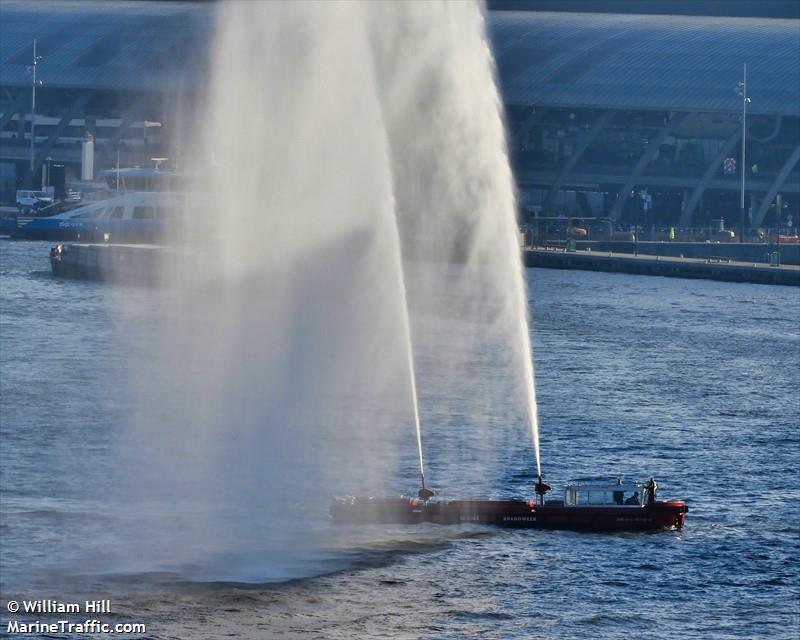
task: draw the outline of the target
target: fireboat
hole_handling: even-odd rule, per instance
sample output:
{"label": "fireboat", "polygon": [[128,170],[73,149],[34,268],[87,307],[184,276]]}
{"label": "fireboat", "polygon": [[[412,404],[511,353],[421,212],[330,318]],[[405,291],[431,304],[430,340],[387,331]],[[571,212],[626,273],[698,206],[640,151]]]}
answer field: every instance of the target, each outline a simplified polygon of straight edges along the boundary
{"label": "fireboat", "polygon": [[535,487],[536,498],[532,500],[514,499],[488,500],[439,500],[433,491],[423,486],[417,496],[377,497],[349,496],[334,498],[330,511],[334,524],[364,525],[369,524],[400,524],[409,525],[425,523],[448,525],[471,523],[516,528],[561,529],[599,532],[679,530],[683,529],[688,508],[683,500],[656,500],[657,485],[653,477],[647,483],[616,480],[589,479],[575,481],[566,485],[562,499],[545,499],[545,495],[553,489],[539,477]]}

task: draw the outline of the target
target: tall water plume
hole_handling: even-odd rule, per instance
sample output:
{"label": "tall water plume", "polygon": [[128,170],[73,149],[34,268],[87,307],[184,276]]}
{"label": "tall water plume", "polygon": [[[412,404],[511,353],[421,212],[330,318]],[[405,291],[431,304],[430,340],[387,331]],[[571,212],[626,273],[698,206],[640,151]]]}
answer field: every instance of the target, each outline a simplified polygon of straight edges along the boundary
{"label": "tall water plume", "polygon": [[[122,453],[136,519],[136,537],[130,544],[153,568],[184,567],[216,579],[271,579],[318,570],[321,549],[332,540],[325,517],[329,492],[395,492],[414,475],[414,429],[420,471],[424,471],[414,362],[424,360],[422,415],[439,411],[425,386],[435,376],[438,389],[474,384],[489,416],[500,405],[520,404],[537,436],[535,400],[523,284],[516,237],[514,191],[504,147],[503,122],[479,5],[454,3],[318,3],[220,2],[207,99],[190,170],[204,176],[186,206],[183,246],[193,257],[169,265],[157,339],[143,346],[136,378],[142,404]],[[464,374],[463,363],[473,357],[491,361],[515,383],[501,394]],[[494,442],[483,417],[463,426],[462,441]],[[459,330],[444,338],[439,320],[457,318]],[[449,438],[439,438],[438,455],[448,456]],[[475,465],[475,492],[480,492],[480,465]]]}
{"label": "tall water plume", "polygon": [[330,492],[390,491],[399,452],[414,449],[413,406],[408,374],[407,321],[400,284],[398,243],[382,115],[376,97],[363,9],[357,4],[291,4],[244,2],[220,4],[208,96],[191,169],[204,177],[186,207],[184,243],[192,261],[177,260],[164,275],[167,283],[160,340],[149,349],[140,374],[143,408],[130,435],[128,467],[136,470],[135,492],[143,502],[135,544],[154,566],[191,567],[202,557],[203,576],[263,579],[297,575],[320,563],[319,549],[330,541],[325,518]]}
{"label": "tall water plume", "polygon": [[[478,3],[442,3],[419,5],[412,9],[402,3],[382,3],[371,16],[377,75],[391,153],[393,184],[409,272],[416,274],[412,305],[450,317],[469,318],[474,321],[456,350],[458,359],[481,357],[481,345],[492,344],[507,359],[496,364],[508,366],[516,381],[514,397],[489,399],[499,415],[503,413],[501,406],[522,399],[534,447],[537,473],[541,473],[537,409],[531,344],[528,329],[528,306],[519,253],[514,186],[506,151],[502,108],[494,77],[494,64],[486,36],[484,16]],[[458,269],[436,269],[431,263],[459,263]],[[424,269],[413,269],[417,259],[428,263]],[[460,372],[454,371],[451,375],[456,382]]]}

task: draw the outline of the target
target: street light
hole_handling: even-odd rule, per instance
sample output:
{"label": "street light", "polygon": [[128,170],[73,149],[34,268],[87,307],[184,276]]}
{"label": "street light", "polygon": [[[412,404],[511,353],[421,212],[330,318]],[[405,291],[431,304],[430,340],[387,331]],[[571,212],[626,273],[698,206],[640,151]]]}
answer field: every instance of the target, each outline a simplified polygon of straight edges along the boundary
{"label": "street light", "polygon": [[147,134],[147,129],[157,127],[160,129],[162,122],[143,120],[142,128],[143,138],[143,148],[142,163],[143,167],[146,164],[146,160],[148,156],[147,149],[148,145]]}
{"label": "street light", "polygon": [[51,178],[51,165],[52,157],[48,155],[46,159],[46,179],[43,180],[42,189],[43,191],[50,186]]}
{"label": "street light", "polygon": [[746,128],[747,106],[751,101],[747,94],[747,85],[746,63],[743,64],[743,80],[738,83],[737,93],[742,97],[742,150],[741,173],[740,213],[740,235],[739,239],[740,243],[744,241],[745,217],[745,193],[746,167]]}
{"label": "street light", "polygon": [[36,96],[36,86],[43,84],[36,79],[36,72],[38,64],[44,57],[36,55],[36,39],[33,40],[33,58],[31,64],[27,69],[32,77],[32,103],[31,112],[30,135],[30,172],[32,177],[34,168],[35,136],[35,118]]}

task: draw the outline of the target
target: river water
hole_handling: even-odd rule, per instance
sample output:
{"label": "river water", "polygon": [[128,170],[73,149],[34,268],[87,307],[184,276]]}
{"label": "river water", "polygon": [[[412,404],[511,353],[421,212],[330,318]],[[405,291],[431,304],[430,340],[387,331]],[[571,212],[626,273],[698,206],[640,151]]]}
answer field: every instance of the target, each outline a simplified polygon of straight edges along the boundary
{"label": "river water", "polygon": [[[358,534],[358,544],[331,553],[329,562],[303,568],[298,579],[263,583],[256,562],[230,571],[228,580],[202,579],[198,573],[140,572],[134,557],[125,570],[108,571],[105,557],[120,541],[105,525],[115,508],[105,493],[116,464],[112,453],[133,402],[126,392],[129,364],[145,347],[142,333],[125,331],[126,322],[158,331],[152,312],[169,292],[55,279],[49,274],[48,243],[0,241],[2,275],[0,532],[1,636],[7,631],[7,600],[24,596],[72,601],[84,596],[113,600],[112,621],[145,622],[151,638],[366,638],[797,638],[800,633],[800,494],[797,469],[800,462],[800,290],[793,288],[554,270],[528,270],[542,430],[543,467],[547,480],[558,488],[571,478],[594,475],[659,478],[662,497],[684,498],[691,507],[685,531],[650,534],[586,534],[558,531],[508,531],[477,527],[380,527]],[[418,346],[420,394],[429,478],[451,496],[529,496],[534,458],[524,424],[509,429],[495,407],[480,407],[469,385],[492,384],[493,371],[479,362],[466,365],[462,395],[443,398],[423,349]],[[478,442],[492,452],[475,473],[475,445],[458,425],[483,410],[494,415]],[[407,463],[400,466],[397,491],[414,491],[414,440],[409,433]]]}

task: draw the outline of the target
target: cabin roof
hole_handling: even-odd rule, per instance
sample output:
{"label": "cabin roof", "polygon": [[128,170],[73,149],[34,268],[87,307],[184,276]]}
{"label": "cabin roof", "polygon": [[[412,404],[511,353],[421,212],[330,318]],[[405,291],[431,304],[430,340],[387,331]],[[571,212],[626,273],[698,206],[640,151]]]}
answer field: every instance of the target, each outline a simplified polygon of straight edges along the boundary
{"label": "cabin roof", "polygon": [[594,491],[620,491],[641,490],[646,484],[639,481],[631,481],[620,478],[615,479],[601,478],[589,478],[585,479],[570,480],[565,486],[565,489],[580,489]]}

